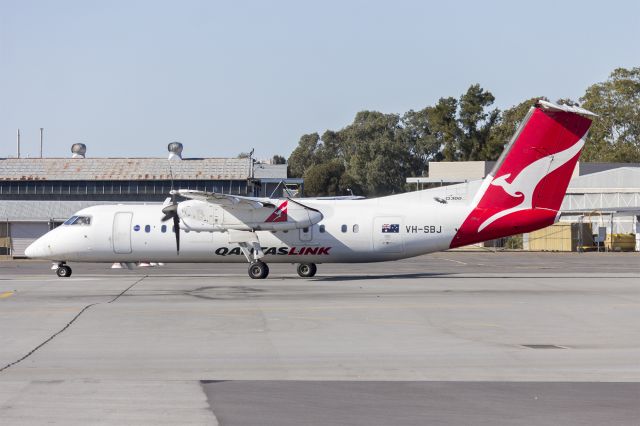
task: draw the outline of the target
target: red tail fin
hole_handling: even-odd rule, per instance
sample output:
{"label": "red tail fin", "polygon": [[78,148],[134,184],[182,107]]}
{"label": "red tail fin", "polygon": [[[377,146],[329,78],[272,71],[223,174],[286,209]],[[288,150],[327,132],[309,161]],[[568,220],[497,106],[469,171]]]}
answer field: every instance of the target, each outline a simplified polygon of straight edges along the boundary
{"label": "red tail fin", "polygon": [[452,248],[542,228],[554,223],[563,198],[586,138],[593,114],[581,108],[555,105],[541,100],[536,106],[532,108],[491,172],[484,181],[473,202],[473,209],[461,226],[451,243]]}

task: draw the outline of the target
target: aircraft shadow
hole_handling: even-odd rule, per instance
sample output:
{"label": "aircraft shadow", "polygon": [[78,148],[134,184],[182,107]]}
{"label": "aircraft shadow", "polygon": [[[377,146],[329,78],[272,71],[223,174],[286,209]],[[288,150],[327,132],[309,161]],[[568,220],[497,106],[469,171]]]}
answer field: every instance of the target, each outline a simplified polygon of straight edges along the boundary
{"label": "aircraft shadow", "polygon": [[324,276],[317,276],[310,280],[314,281],[328,282],[343,281],[379,280],[398,279],[414,279],[419,278],[442,277],[453,275],[452,273],[407,273],[403,274],[396,274],[374,275],[353,275],[343,276],[337,275],[322,277]]}

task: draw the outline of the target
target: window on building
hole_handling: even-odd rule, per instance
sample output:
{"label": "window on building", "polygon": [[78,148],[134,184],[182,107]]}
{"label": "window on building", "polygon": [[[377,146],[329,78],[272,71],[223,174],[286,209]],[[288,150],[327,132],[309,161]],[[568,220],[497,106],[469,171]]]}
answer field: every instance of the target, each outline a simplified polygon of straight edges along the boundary
{"label": "window on building", "polygon": [[348,228],[346,224],[343,224],[341,227],[341,232],[346,233]]}

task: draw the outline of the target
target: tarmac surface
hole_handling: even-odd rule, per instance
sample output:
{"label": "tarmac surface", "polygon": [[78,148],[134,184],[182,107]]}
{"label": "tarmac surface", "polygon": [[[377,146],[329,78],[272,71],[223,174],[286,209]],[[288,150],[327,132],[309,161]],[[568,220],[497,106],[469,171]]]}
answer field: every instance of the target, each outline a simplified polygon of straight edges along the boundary
{"label": "tarmac surface", "polygon": [[319,265],[319,275],[311,279],[298,278],[292,265],[272,265],[268,280],[248,279],[245,265],[167,265],[163,267],[112,271],[107,264],[72,264],[73,277],[57,278],[47,263],[31,261],[0,262],[0,424],[99,424],[356,425],[495,424],[632,425],[640,424],[640,253],[530,253],[444,252],[396,262],[352,265]]}

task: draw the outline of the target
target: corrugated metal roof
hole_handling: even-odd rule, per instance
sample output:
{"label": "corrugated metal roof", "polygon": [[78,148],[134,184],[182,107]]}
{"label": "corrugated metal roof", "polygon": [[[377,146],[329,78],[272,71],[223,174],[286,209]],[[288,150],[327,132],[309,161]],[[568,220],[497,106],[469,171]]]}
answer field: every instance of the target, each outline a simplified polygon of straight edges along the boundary
{"label": "corrugated metal roof", "polygon": [[169,163],[175,180],[244,180],[250,177],[250,160],[245,158],[216,158],[175,160],[170,162],[166,159],[160,158],[87,158],[83,159],[59,158],[23,158],[0,159],[0,180],[170,180]]}
{"label": "corrugated metal roof", "polygon": [[[112,203],[100,201],[35,201],[13,200],[2,200],[0,203],[0,221],[37,221],[60,220],[65,220],[71,216],[76,212],[82,209],[96,205],[115,204],[128,204],[126,203]],[[148,204],[156,204],[161,205],[160,203],[145,203]]]}
{"label": "corrugated metal roof", "polygon": [[621,167],[619,168],[589,174],[575,177],[570,181],[569,190],[592,188],[640,188],[640,167]]}
{"label": "corrugated metal roof", "polygon": [[254,165],[254,177],[259,179],[262,178],[274,178],[287,179],[287,164],[266,164],[258,163]]}

